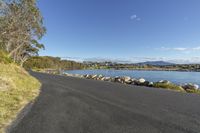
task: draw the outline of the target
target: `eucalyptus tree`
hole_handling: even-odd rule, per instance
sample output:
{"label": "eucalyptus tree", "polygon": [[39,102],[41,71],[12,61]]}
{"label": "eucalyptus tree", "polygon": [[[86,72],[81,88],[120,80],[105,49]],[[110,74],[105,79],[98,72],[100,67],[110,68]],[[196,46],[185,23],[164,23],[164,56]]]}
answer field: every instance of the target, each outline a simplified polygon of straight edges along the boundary
{"label": "eucalyptus tree", "polygon": [[33,55],[38,54],[39,49],[44,48],[44,45],[39,43],[38,40],[40,40],[43,36],[45,34],[46,30],[43,24],[43,18],[41,14],[39,9],[36,4],[36,0],[9,0],[11,1],[5,0],[0,0],[0,40],[1,40],[0,44],[2,48],[8,52],[10,57],[12,57],[14,61],[19,63],[22,65],[28,58],[29,57]]}

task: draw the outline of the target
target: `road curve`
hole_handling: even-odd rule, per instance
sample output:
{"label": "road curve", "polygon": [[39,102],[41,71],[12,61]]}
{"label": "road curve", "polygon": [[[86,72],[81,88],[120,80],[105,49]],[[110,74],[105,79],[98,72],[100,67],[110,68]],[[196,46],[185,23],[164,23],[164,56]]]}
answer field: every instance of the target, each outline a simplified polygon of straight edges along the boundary
{"label": "road curve", "polygon": [[43,83],[40,95],[32,107],[30,111],[11,131],[11,133],[200,133],[200,96],[195,94],[188,94],[175,92],[161,89],[142,87],[125,85],[121,84],[99,81],[52,75],[37,73],[32,73],[32,75],[39,79]]}

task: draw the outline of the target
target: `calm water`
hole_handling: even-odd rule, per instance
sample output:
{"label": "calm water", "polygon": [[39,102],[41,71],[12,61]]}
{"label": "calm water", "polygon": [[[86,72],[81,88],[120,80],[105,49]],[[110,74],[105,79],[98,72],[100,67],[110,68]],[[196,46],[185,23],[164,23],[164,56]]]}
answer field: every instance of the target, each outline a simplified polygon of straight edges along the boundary
{"label": "calm water", "polygon": [[118,76],[129,76],[135,78],[145,78],[146,80],[155,82],[161,80],[168,80],[174,83],[179,84],[190,83],[194,83],[200,85],[200,72],[185,72],[167,71],[146,71],[128,70],[69,70],[71,71],[66,71],[66,73],[77,74],[83,74],[81,75],[88,74],[101,74],[105,76],[113,77]]}

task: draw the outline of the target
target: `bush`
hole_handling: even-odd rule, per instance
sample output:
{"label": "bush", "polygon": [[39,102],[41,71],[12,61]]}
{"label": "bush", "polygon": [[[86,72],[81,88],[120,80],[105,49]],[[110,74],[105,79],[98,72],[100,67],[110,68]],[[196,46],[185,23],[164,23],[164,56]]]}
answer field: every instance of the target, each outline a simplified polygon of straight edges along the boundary
{"label": "bush", "polygon": [[153,87],[158,88],[171,89],[171,90],[182,91],[184,92],[184,89],[180,86],[176,85],[172,83],[162,83],[156,82],[158,83],[154,83],[153,86]]}

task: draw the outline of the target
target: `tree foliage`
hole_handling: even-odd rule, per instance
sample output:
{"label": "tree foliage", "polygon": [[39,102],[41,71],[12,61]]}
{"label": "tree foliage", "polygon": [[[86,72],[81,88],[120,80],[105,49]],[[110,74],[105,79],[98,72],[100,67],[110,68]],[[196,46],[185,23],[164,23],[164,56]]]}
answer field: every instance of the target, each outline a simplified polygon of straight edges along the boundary
{"label": "tree foliage", "polygon": [[30,69],[30,68],[33,69],[60,69],[67,70],[76,69],[80,69],[84,68],[84,65],[81,63],[73,62],[75,61],[62,60],[58,57],[42,56],[44,57],[38,56],[34,56],[36,57],[32,57],[25,62],[24,67]]}
{"label": "tree foliage", "polygon": [[37,7],[36,2],[36,0],[0,0],[0,45],[1,49],[2,49],[9,53],[9,56],[16,62],[20,63],[22,65],[30,56],[37,55],[39,50],[39,49],[44,48],[44,45],[39,43],[38,41],[42,38],[46,31],[45,27],[43,25],[43,19],[41,15],[40,11]]}

